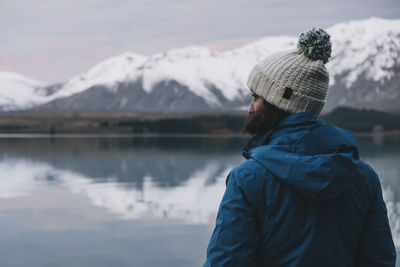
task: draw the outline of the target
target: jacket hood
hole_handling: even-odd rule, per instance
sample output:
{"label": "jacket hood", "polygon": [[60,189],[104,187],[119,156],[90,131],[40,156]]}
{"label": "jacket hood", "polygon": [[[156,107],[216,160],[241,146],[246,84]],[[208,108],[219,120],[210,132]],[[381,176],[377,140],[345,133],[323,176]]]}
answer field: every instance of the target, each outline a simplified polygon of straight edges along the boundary
{"label": "jacket hood", "polygon": [[276,128],[267,132],[262,136],[256,139],[252,139],[244,149],[243,154],[246,158],[252,158],[258,162],[277,178],[288,185],[294,190],[299,192],[307,197],[324,201],[332,201],[343,192],[352,184],[357,173],[356,161],[358,160],[358,152],[355,137],[350,131],[344,130],[330,125],[326,125],[323,120],[313,118],[309,113],[297,113],[289,116],[282,120]]}

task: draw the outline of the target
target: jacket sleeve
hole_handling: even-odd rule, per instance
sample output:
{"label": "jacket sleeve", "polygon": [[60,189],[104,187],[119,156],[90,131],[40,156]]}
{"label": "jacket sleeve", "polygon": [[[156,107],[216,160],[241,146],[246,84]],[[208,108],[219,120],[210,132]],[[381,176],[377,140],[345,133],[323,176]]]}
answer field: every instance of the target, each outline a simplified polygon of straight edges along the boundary
{"label": "jacket sleeve", "polygon": [[396,254],[388,219],[386,206],[383,199],[381,186],[378,177],[376,176],[374,189],[375,193],[373,197],[372,196],[373,201],[370,206],[368,211],[367,220],[364,227],[359,244],[355,260],[355,267],[370,266],[394,267],[396,260]]}
{"label": "jacket sleeve", "polygon": [[226,189],[220,205],[216,221],[216,225],[207,250],[207,259],[203,267],[241,266],[257,266],[257,250],[260,239],[260,226],[257,220],[254,212],[244,188],[240,184],[240,179],[246,179],[246,177],[238,177],[233,170],[228,176]]}

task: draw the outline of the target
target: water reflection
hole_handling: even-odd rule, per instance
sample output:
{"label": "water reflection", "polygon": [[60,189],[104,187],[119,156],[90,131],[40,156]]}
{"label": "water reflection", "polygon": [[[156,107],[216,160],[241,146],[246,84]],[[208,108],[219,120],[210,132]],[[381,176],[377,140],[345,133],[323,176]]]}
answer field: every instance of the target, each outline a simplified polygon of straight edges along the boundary
{"label": "water reflection", "polygon": [[381,180],[383,191],[383,195],[387,206],[389,219],[394,240],[396,247],[400,248],[400,168],[399,164],[400,160],[400,137],[385,137],[379,136],[372,138],[358,138],[361,158],[370,164],[378,174]]}
{"label": "water reflection", "polygon": [[[0,142],[0,197],[4,199],[16,199],[26,196],[38,194],[37,198],[47,190],[57,190],[88,199],[92,205],[103,208],[116,217],[126,219],[172,219],[189,224],[203,224],[210,225],[214,223],[218,205],[225,187],[225,177],[232,168],[243,160],[239,154],[246,140],[242,138],[92,138],[88,139],[42,138],[2,138]],[[361,157],[372,165],[380,176],[388,209],[390,221],[396,246],[400,247],[400,165],[400,138],[385,138],[377,141],[367,138],[359,138]],[[54,202],[54,207],[61,204]]]}
{"label": "water reflection", "polygon": [[213,223],[219,202],[225,187],[225,178],[229,170],[242,160],[235,147],[242,146],[244,139],[223,139],[185,138],[178,140],[169,138],[131,139],[0,139],[1,160],[0,169],[2,173],[0,197],[16,197],[34,193],[35,188],[41,188],[55,184],[74,193],[87,196],[94,205],[103,207],[123,218],[166,218],[179,219],[189,223]]}

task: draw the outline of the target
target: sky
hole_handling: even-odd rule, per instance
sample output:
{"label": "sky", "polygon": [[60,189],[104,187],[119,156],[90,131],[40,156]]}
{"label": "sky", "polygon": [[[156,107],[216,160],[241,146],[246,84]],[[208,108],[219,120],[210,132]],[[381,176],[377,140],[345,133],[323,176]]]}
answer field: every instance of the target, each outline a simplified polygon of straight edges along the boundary
{"label": "sky", "polygon": [[224,50],[234,48],[267,36],[276,35],[286,35],[297,36],[302,32],[314,26],[325,28],[341,22],[368,18],[372,16],[391,19],[400,19],[400,0],[394,0],[257,0],[41,0],[0,0],[0,71],[13,71],[43,81],[53,83],[62,82],[86,71],[102,60],[128,51],[140,54],[149,55],[171,49],[194,45],[203,45],[216,50]]}

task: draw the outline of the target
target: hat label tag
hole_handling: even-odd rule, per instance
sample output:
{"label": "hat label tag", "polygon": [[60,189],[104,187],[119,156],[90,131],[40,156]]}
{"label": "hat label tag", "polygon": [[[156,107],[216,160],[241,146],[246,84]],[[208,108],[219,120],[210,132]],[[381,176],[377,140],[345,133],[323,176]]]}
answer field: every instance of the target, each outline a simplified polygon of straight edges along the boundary
{"label": "hat label tag", "polygon": [[289,100],[291,97],[293,93],[293,89],[289,88],[291,87],[286,87],[283,94],[283,98]]}

